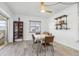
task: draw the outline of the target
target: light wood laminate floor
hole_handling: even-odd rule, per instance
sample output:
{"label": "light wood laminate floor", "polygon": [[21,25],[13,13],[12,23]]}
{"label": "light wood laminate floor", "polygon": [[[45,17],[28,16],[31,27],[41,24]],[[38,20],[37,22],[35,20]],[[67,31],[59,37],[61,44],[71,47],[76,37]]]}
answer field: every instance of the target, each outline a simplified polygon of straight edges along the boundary
{"label": "light wood laminate floor", "polygon": [[[32,41],[25,41],[23,42],[17,42],[13,44],[14,43],[9,44],[0,50],[0,56],[38,56],[34,53],[36,52],[33,52],[32,45]],[[79,56],[79,51],[77,51],[75,50],[60,44],[55,42],[54,45],[54,56]],[[46,56],[51,56],[50,51],[51,50],[48,51]],[[41,56],[45,55],[43,54],[43,53],[39,55]]]}

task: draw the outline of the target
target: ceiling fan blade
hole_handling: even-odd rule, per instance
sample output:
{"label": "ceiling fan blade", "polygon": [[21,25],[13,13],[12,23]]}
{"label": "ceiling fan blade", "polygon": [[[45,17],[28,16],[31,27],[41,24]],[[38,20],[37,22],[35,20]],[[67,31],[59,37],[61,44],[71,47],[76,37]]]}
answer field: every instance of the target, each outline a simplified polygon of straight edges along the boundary
{"label": "ceiling fan blade", "polygon": [[45,10],[47,11],[46,12],[51,13],[53,12],[49,10]]}

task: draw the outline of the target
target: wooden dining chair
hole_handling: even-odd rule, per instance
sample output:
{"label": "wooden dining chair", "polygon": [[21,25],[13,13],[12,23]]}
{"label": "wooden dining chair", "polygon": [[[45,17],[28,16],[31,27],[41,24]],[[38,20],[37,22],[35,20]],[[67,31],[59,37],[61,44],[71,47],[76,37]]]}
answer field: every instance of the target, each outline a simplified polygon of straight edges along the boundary
{"label": "wooden dining chair", "polygon": [[33,40],[32,48],[33,48],[32,52],[36,51],[35,50],[36,42],[35,41],[35,37],[33,33],[32,35],[32,42]]}
{"label": "wooden dining chair", "polygon": [[49,46],[52,46],[51,52],[52,50],[53,54],[54,56],[54,36],[46,36],[44,40],[43,46],[46,48]]}
{"label": "wooden dining chair", "polygon": [[35,37],[33,33],[32,35],[33,43],[36,43],[40,41],[36,40],[35,41]]}
{"label": "wooden dining chair", "polygon": [[[32,35],[33,43],[32,48],[33,46],[33,50],[36,50],[37,57],[39,53],[38,50],[40,46],[41,41],[37,40],[35,42],[35,37],[33,33]],[[36,47],[37,48],[35,48],[35,47]],[[33,51],[33,52],[34,52],[35,51]]]}
{"label": "wooden dining chair", "polygon": [[33,33],[32,35],[33,43],[35,43],[35,38]]}
{"label": "wooden dining chair", "polygon": [[49,44],[53,43],[54,39],[54,36],[48,36],[46,37],[45,38],[45,44],[51,45]]}

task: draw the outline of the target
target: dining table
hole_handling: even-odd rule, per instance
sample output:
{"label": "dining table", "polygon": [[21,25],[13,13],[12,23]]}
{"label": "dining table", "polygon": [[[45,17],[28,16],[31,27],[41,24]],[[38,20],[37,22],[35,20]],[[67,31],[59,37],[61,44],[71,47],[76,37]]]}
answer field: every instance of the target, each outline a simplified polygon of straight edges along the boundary
{"label": "dining table", "polygon": [[41,41],[41,42],[46,38],[44,37],[49,37],[51,35],[43,34],[34,34],[35,40],[36,41]]}

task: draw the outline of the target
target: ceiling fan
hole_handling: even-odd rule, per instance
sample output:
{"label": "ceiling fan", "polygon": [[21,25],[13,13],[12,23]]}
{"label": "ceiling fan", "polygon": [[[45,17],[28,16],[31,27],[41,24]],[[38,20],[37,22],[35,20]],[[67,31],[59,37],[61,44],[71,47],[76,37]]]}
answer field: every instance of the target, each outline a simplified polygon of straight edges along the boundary
{"label": "ceiling fan", "polygon": [[53,5],[53,6],[58,4],[67,5],[75,4],[77,2],[69,3],[70,4],[62,2],[58,2],[54,4],[50,4],[51,5],[44,4],[46,3],[42,0],[42,2],[40,2],[41,8],[41,12],[43,13],[47,13],[51,14],[52,12],[49,8],[48,10],[48,6],[52,6]]}
{"label": "ceiling fan", "polygon": [[47,12],[45,13],[52,13],[52,11],[48,9],[44,2],[40,2],[41,8],[41,12],[43,13]]}

